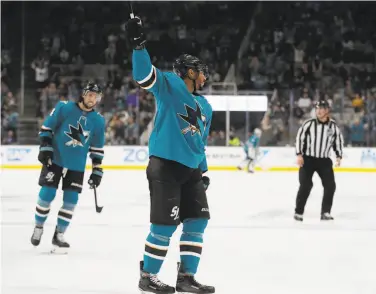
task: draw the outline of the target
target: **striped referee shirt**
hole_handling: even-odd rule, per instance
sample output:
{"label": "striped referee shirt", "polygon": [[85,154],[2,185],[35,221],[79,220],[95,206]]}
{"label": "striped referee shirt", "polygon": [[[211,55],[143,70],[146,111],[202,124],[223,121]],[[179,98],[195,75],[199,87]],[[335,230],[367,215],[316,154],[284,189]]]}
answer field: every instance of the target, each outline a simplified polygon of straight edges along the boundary
{"label": "striped referee shirt", "polygon": [[335,121],[331,119],[324,123],[320,122],[317,118],[313,118],[305,121],[299,129],[297,134],[296,141],[296,154],[309,156],[317,158],[329,158],[331,148],[333,148],[337,158],[342,158],[343,154],[343,137],[339,128]]}

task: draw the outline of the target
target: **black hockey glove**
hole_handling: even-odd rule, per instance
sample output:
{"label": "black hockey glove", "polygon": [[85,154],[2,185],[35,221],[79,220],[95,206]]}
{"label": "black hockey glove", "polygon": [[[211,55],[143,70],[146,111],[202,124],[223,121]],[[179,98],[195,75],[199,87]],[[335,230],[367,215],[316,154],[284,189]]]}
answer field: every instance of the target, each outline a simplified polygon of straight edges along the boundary
{"label": "black hockey glove", "polygon": [[140,18],[136,16],[136,17],[127,21],[126,26],[127,35],[132,47],[137,50],[145,48],[144,47],[145,42],[146,44],[146,39],[143,28],[141,19]]}
{"label": "black hockey glove", "polygon": [[210,181],[209,177],[205,176],[203,176],[202,179],[204,185],[205,191],[207,190],[209,185],[210,185]]}
{"label": "black hockey glove", "polygon": [[44,165],[48,167],[52,165],[53,155],[53,148],[51,145],[42,143],[42,144],[39,149],[38,160]]}
{"label": "black hockey glove", "polygon": [[89,186],[90,184],[90,189],[92,189],[95,187],[93,186],[97,187],[100,185],[102,177],[103,177],[103,169],[98,167],[94,167],[92,170],[92,175],[91,173],[90,177],[88,181]]}

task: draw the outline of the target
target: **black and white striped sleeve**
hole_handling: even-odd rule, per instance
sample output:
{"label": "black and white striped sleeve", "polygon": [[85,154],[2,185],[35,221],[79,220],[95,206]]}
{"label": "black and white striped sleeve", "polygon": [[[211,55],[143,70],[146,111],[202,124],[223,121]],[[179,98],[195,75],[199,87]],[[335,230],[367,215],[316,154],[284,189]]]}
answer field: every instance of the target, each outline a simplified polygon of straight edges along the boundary
{"label": "black and white striped sleeve", "polygon": [[341,158],[342,160],[343,154],[343,146],[344,142],[342,133],[339,128],[337,124],[335,126],[334,140],[333,145],[333,149],[335,153],[337,158]]}
{"label": "black and white striped sleeve", "polygon": [[312,119],[305,121],[301,126],[298,131],[296,139],[296,155],[302,155],[303,153],[306,142],[307,131],[308,131],[311,124],[312,124]]}

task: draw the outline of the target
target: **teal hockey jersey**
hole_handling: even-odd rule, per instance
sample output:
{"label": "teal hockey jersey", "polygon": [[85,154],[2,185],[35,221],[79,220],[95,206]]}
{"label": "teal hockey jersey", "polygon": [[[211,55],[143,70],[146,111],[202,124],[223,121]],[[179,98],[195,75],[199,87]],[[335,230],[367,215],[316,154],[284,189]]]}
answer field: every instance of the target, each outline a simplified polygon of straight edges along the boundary
{"label": "teal hockey jersey", "polygon": [[104,153],[103,149],[105,141],[105,121],[103,116],[94,110],[89,112],[84,111],[74,102],[61,101],[57,103],[55,107],[47,117],[44,122],[39,135],[41,137],[48,137],[52,138],[52,144],[54,151],[53,163],[67,169],[77,171],[84,171],[88,154],[90,151],[90,157],[94,160],[96,159],[100,161],[103,159]]}
{"label": "teal hockey jersey", "polygon": [[244,147],[243,147],[245,152],[248,153],[249,148],[253,148],[254,149],[258,148],[260,139],[258,136],[254,135],[253,135],[251,136],[250,136],[248,140],[244,145]]}
{"label": "teal hockey jersey", "polygon": [[207,171],[207,165],[205,153],[205,148],[212,118],[212,107],[203,96],[195,95],[189,92],[184,82],[179,76],[172,72],[163,72],[153,66],[151,63],[150,57],[146,49],[134,50],[132,58],[133,66],[133,78],[141,87],[153,93],[156,100],[157,109],[154,123],[154,127],[149,140],[149,156],[154,156],[178,162],[190,168],[200,168],[203,172]]}

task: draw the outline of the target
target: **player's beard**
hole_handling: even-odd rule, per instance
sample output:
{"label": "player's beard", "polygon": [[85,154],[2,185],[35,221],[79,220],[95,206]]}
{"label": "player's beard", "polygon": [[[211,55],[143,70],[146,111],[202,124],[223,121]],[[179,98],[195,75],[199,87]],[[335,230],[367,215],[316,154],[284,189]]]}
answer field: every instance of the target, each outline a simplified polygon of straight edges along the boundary
{"label": "player's beard", "polygon": [[92,110],[96,105],[96,103],[93,103],[93,106],[86,105],[88,104],[83,101],[82,102],[83,104],[86,109],[88,109]]}
{"label": "player's beard", "polygon": [[202,91],[203,89],[203,85],[202,84],[197,82],[197,79],[195,82],[195,92],[198,91]]}

